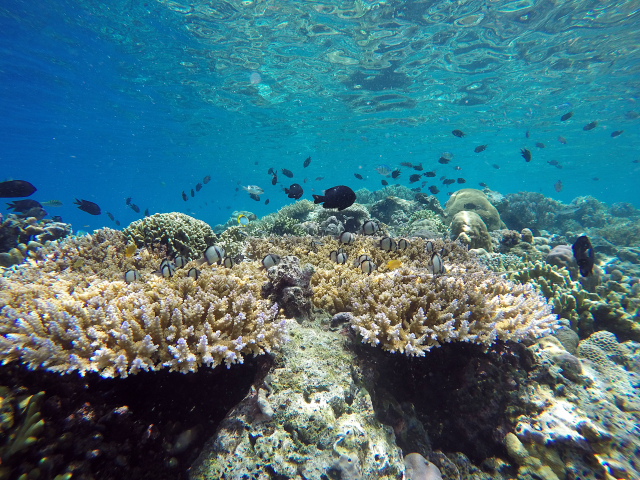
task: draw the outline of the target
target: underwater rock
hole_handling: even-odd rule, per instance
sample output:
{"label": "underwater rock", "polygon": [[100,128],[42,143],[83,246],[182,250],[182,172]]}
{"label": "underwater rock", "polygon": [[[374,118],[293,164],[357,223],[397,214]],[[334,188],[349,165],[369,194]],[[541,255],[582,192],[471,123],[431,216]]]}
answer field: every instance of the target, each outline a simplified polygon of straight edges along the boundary
{"label": "underwater rock", "polygon": [[278,304],[288,318],[293,317],[300,321],[309,320],[311,313],[313,292],[310,286],[311,277],[315,270],[313,266],[306,264],[301,267],[299,258],[292,256],[284,256],[279,264],[267,269],[268,282],[261,287],[262,298],[267,298],[271,301]]}
{"label": "underwater rock", "polygon": [[400,211],[407,215],[407,216],[418,208],[417,203],[415,202],[392,196],[389,196],[384,199],[378,201],[371,206],[370,210],[371,216],[379,219],[383,222],[389,224],[393,224],[393,216]]}
{"label": "underwater rock", "polygon": [[493,252],[491,238],[481,217],[476,212],[460,211],[454,215],[450,225],[450,238],[459,240],[471,249],[476,249],[481,248],[488,252]]}
{"label": "underwater rock", "polygon": [[445,206],[445,213],[450,222],[458,212],[465,211],[472,211],[481,218],[485,225],[487,230],[491,231],[500,229],[505,227],[496,208],[489,202],[486,196],[482,191],[474,189],[462,189],[457,191],[450,197]]}
{"label": "underwater rock", "polygon": [[572,280],[576,280],[579,278],[578,271],[578,266],[573,254],[573,252],[570,245],[558,245],[552,249],[545,259],[546,263],[556,266],[560,268],[564,267],[568,270],[571,276]]}
{"label": "underwater rock", "polygon": [[520,233],[522,241],[528,243],[533,244],[534,240],[534,237],[532,231],[528,228],[523,228]]}

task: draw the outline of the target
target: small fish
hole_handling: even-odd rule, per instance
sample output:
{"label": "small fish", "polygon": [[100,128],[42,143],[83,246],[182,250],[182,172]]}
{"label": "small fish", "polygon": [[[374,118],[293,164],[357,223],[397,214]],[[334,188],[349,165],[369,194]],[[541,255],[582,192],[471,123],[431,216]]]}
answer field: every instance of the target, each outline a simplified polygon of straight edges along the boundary
{"label": "small fish", "polygon": [[324,177],[316,177],[315,181],[320,181],[324,179]]}
{"label": "small fish", "polygon": [[201,183],[197,183],[195,187],[196,192],[200,191],[202,189],[203,185]]}
{"label": "small fish", "polygon": [[277,176],[274,172],[274,174],[272,178],[271,184],[274,185],[276,185],[277,181]]}
{"label": "small fish", "polygon": [[548,165],[549,164],[553,166],[557,166],[559,163],[558,161],[554,159],[555,160],[547,161]]}
{"label": "small fish", "polygon": [[593,129],[597,126],[598,122],[596,121],[594,121],[584,126],[583,129],[584,131],[588,131]]}
{"label": "small fish", "polygon": [[115,220],[115,222],[116,226],[120,226],[120,224],[119,220]]}
{"label": "small fish", "polygon": [[471,202],[467,203],[466,203],[463,205],[466,210],[472,210],[476,209],[477,205]]}
{"label": "small fish", "polygon": [[463,178],[457,178],[457,182],[458,184],[462,184],[466,183],[466,180]]}
{"label": "small fish", "polygon": [[189,262],[189,258],[183,255],[177,255],[174,259],[174,264],[176,268],[183,268]]}
{"label": "small fish", "polygon": [[281,171],[286,177],[291,178],[293,177],[293,173],[290,170],[282,168]]}
{"label": "small fish", "polygon": [[276,173],[276,170],[272,167],[271,166],[268,170],[268,174],[273,175],[277,174]]}
{"label": "small fish", "polygon": [[132,201],[132,197],[128,197],[125,199],[125,203],[128,207],[130,205]]}
{"label": "small fish", "polygon": [[476,147],[475,147],[474,151],[475,153],[479,153],[485,150],[489,146],[487,145],[480,145]]}
{"label": "small fish", "polygon": [[241,227],[245,227],[249,225],[250,223],[249,218],[246,216],[242,214],[241,214],[237,217],[237,221],[238,223]]}
{"label": "small fish", "polygon": [[269,203],[269,199],[266,199],[264,203],[266,205],[270,204]]}
{"label": "small fish", "polygon": [[295,200],[299,199],[303,195],[303,191],[302,187],[298,184],[294,183],[287,189],[286,187],[284,190],[285,193],[288,194],[288,198],[297,199]]}
{"label": "small fish", "polygon": [[33,194],[37,189],[30,183],[26,181],[20,180],[10,180],[8,181],[0,182],[0,198],[4,198],[27,197]]}
{"label": "small fish", "polygon": [[389,185],[387,181],[383,179],[382,178],[381,183],[383,186],[387,186]]}
{"label": "small fish", "polygon": [[136,245],[134,244],[130,244],[126,246],[125,249],[124,254],[125,252],[125,257],[129,258],[130,257],[135,253],[136,249]]}
{"label": "small fish", "polygon": [[101,213],[100,207],[96,204],[92,202],[85,200],[81,200],[75,199],[74,204],[78,206],[78,210],[79,209],[83,211],[92,215],[100,215]]}
{"label": "small fish", "polygon": [[591,242],[587,236],[583,235],[577,239],[575,243],[572,245],[573,255],[577,262],[579,267],[580,273],[584,278],[593,273],[593,268],[595,261],[594,251]]}
{"label": "small fish", "polygon": [[185,202],[188,200],[188,197],[184,191],[182,193],[182,197]]}
{"label": "small fish", "polygon": [[432,186],[429,187],[429,191],[433,194],[435,194],[439,193],[439,191],[437,187],[432,185]]}
{"label": "small fish", "polygon": [[412,166],[414,167],[412,168],[417,171],[422,171],[423,169],[423,167],[421,163],[417,165]]}
{"label": "small fish", "polygon": [[625,131],[623,130],[616,130],[611,133],[611,136],[612,138],[616,137],[620,135]]}
{"label": "small fish", "polygon": [[524,148],[522,149],[521,150],[521,155],[525,160],[526,162],[530,162],[532,158],[531,153],[528,149]]}
{"label": "small fish", "polygon": [[484,188],[488,188],[488,185],[487,184],[483,182],[479,182],[479,186],[483,187]]}
{"label": "small fish", "polygon": [[260,201],[260,199],[259,195],[252,193],[249,194],[249,195],[251,199],[253,199],[255,201]]}
{"label": "small fish", "polygon": [[636,164],[640,162],[640,160],[636,159],[637,160],[633,160],[632,163],[636,163]]}
{"label": "small fish", "polygon": [[387,165],[381,164],[382,165],[378,165],[375,169],[375,171],[381,175],[386,176],[387,176],[391,173],[391,169]]}
{"label": "small fish", "polygon": [[431,259],[431,263],[434,275],[440,275],[445,273],[445,269],[442,258],[440,256],[436,251],[432,255]]}
{"label": "small fish", "polygon": [[526,138],[530,138],[530,133],[528,129],[525,134]]}
{"label": "small fish", "polygon": [[255,160],[254,165],[258,165],[259,163],[260,162],[256,161]]}
{"label": "small fish", "polygon": [[562,144],[567,144],[567,143],[566,139],[562,136],[558,136],[558,141]]}
{"label": "small fish", "polygon": [[59,200],[51,200],[43,202],[42,202],[41,206],[52,207],[59,207],[63,206],[63,203]]}
{"label": "small fish", "polygon": [[205,176],[203,180],[203,184],[207,184],[211,180],[211,176],[210,175],[206,175],[208,176]]}
{"label": "small fish", "polygon": [[408,162],[402,162],[401,161],[400,166],[411,168],[413,168],[413,167],[412,163]]}
{"label": "small fish", "polygon": [[395,179],[396,179],[400,176],[401,172],[399,169],[395,169],[391,174],[392,178]]}
{"label": "small fish", "polygon": [[264,190],[260,187],[256,185],[248,185],[247,187],[243,186],[242,189],[251,194],[254,194],[259,195],[264,193]]}
{"label": "small fish", "polygon": [[541,149],[545,148],[545,147],[544,143],[538,142],[537,141],[535,145],[537,148],[541,148]]}
{"label": "small fish", "polygon": [[224,249],[216,245],[214,245],[207,248],[204,253],[204,259],[209,265],[213,265],[215,263],[219,265],[223,258],[225,253]]}
{"label": "small fish", "polygon": [[599,180],[599,177],[593,177],[592,180],[597,181]]}
{"label": "small fish", "polygon": [[128,270],[124,275],[124,281],[127,283],[131,283],[135,281],[139,281],[141,277],[139,273],[135,270]]}
{"label": "small fish", "polygon": [[196,268],[192,268],[188,271],[187,276],[195,280],[197,280],[198,279],[200,275],[200,271]]}
{"label": "small fish", "polygon": [[436,172],[434,171],[429,171],[422,174],[426,177],[434,177],[436,176]]}
{"label": "small fish", "polygon": [[150,215],[149,209],[147,207],[144,212],[144,216],[147,217],[151,216]]}
{"label": "small fish", "polygon": [[307,181],[307,178],[305,177],[303,181],[303,183],[305,183],[306,185]]}
{"label": "small fish", "polygon": [[446,164],[450,163],[451,159],[449,159],[445,157],[440,157],[438,161],[441,164]]}
{"label": "small fish", "polygon": [[426,180],[422,182],[421,183],[421,187],[425,187],[426,186],[428,182]]}
{"label": "small fish", "polygon": [[416,174],[412,174],[409,178],[409,183],[414,183],[420,180],[421,176],[422,175]]}
{"label": "small fish", "polygon": [[569,119],[573,116],[573,112],[571,111],[567,113],[566,113],[561,116],[560,120],[564,122],[565,121]]}
{"label": "small fish", "polygon": [[461,130],[457,129],[455,130],[453,130],[452,133],[455,136],[461,138],[465,136],[465,135]]}
{"label": "small fish", "polygon": [[106,214],[111,221],[114,221],[115,220],[114,216],[110,212],[106,212]]}
{"label": "small fish", "polygon": [[171,262],[165,259],[166,260],[163,260],[160,266],[160,272],[163,277],[168,278],[172,278],[175,273],[175,265]]}
{"label": "small fish", "polygon": [[226,268],[232,268],[236,263],[232,257],[228,256],[227,256],[223,258],[222,265]]}
{"label": "small fish", "polygon": [[334,262],[339,264],[343,264],[347,262],[348,256],[346,253],[337,251],[338,250],[334,250],[329,253],[329,259]]}
{"label": "small fish", "polygon": [[403,251],[410,247],[410,242],[409,242],[405,239],[402,238],[397,241],[397,246],[398,250]]}
{"label": "small fish", "polygon": [[425,249],[426,253],[431,253],[434,251],[435,247],[433,242],[429,240],[430,241],[427,241],[425,245]]}
{"label": "small fish", "polygon": [[279,264],[281,260],[279,256],[275,254],[267,254],[262,260],[262,264],[265,269],[268,269]]}
{"label": "small fish", "polygon": [[386,266],[388,268],[386,269],[393,270],[402,267],[402,263],[400,260],[396,259],[389,261]]}
{"label": "small fish", "polygon": [[308,167],[311,161],[311,157],[309,156],[308,156],[303,163],[303,168],[304,168]]}
{"label": "small fish", "polygon": [[361,228],[360,232],[364,234],[365,235],[372,235],[376,233],[379,229],[379,227],[378,223],[371,220],[367,220],[369,221],[364,222]]}
{"label": "small fish", "polygon": [[554,185],[554,188],[556,192],[558,192],[562,191],[563,187],[562,183],[559,179]]}
{"label": "small fish", "polygon": [[360,268],[362,272],[368,275],[369,275],[374,271],[378,268],[377,267],[376,264],[371,261],[370,259],[363,260],[365,261],[360,262]]}
{"label": "small fish", "polygon": [[443,182],[444,185],[450,185],[457,182],[453,179],[445,179]]}
{"label": "small fish", "polygon": [[363,180],[363,178],[360,174],[356,173],[354,175],[357,179],[362,180]]}
{"label": "small fish", "polygon": [[362,262],[369,260],[370,261],[372,260],[368,255],[364,254],[362,254],[354,260],[354,266],[358,266],[362,264]]}
{"label": "small fish", "polygon": [[454,170],[458,171],[462,169],[461,168],[460,166],[456,166],[455,165]]}
{"label": "small fish", "polygon": [[343,185],[332,187],[326,190],[325,191],[323,196],[313,194],[314,204],[323,203],[323,208],[336,208],[340,211],[350,207],[356,201],[356,196],[352,189]]}
{"label": "small fish", "polygon": [[640,113],[632,110],[627,112],[626,111],[625,116],[626,118],[631,120],[636,119],[640,117]]}
{"label": "small fish", "polygon": [[419,187],[415,187],[417,188],[412,188],[411,191],[418,193],[422,192],[421,191],[421,188]]}
{"label": "small fish", "polygon": [[384,237],[379,241],[378,245],[381,250],[389,252],[390,251],[396,251],[397,249],[397,245],[396,241],[389,237]]}
{"label": "small fish", "polygon": [[353,233],[345,231],[340,234],[337,239],[339,243],[349,245],[353,244],[355,241],[356,236]]}
{"label": "small fish", "polygon": [[140,208],[138,206],[134,204],[130,204],[130,208],[135,212],[138,213],[140,212]]}

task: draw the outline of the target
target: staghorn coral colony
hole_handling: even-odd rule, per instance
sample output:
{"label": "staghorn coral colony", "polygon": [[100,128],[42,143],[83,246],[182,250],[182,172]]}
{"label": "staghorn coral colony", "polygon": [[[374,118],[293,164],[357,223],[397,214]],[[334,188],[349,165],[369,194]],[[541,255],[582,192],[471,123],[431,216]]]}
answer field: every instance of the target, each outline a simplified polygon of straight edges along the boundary
{"label": "staghorn coral colony", "polygon": [[[213,228],[183,214],[158,214],[133,223],[122,232],[106,229],[85,236],[43,240],[42,246],[31,246],[22,265],[5,270],[0,281],[0,352],[5,366],[20,362],[32,370],[133,379],[168,371],[201,375],[202,367],[231,366],[258,355],[262,365],[244,399],[231,409],[207,444],[190,457],[191,478],[363,478],[401,478],[402,472],[435,469],[442,478],[634,478],[638,468],[629,459],[640,446],[633,433],[637,419],[638,334],[639,254],[620,212],[634,215],[620,205],[609,208],[590,198],[577,199],[569,206],[525,192],[504,197],[490,190],[461,189],[442,209],[436,199],[398,186],[375,192],[357,191],[358,203],[339,213],[301,200],[261,219],[245,211],[249,226],[238,226],[236,211],[226,224]],[[598,260],[593,277],[580,278],[570,246],[581,230],[593,235]],[[36,421],[32,439],[18,447],[27,450],[41,432]],[[374,236],[365,235],[362,226],[367,221],[375,222]],[[169,464],[184,451],[176,438]],[[216,245],[216,256],[203,258],[206,248]],[[34,396],[32,419],[41,397]]]}

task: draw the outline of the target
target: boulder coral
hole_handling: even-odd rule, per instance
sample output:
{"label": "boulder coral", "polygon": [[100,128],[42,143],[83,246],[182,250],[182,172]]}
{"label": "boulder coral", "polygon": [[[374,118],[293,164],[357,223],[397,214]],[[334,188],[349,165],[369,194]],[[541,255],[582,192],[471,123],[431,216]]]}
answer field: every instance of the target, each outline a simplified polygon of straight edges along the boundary
{"label": "boulder coral", "polygon": [[481,217],[486,227],[490,231],[497,230],[506,227],[501,220],[498,211],[489,201],[485,193],[479,190],[466,188],[456,191],[445,204],[445,213],[450,222],[458,212],[465,211],[472,211]]}
{"label": "boulder coral", "polygon": [[493,251],[491,238],[481,217],[474,212],[462,210],[455,214],[451,221],[450,230],[450,235],[452,239],[456,239],[467,246],[472,249],[479,249],[481,248],[490,253]]}

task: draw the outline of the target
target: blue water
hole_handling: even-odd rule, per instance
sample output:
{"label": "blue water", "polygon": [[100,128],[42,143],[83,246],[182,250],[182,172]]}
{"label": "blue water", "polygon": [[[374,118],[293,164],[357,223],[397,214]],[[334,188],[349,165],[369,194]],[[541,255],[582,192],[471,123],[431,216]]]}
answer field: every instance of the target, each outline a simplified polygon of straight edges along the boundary
{"label": "blue water", "polygon": [[[73,224],[75,230],[114,226],[104,213],[110,211],[125,227],[147,208],[152,212],[182,211],[212,224],[225,222],[233,210],[249,210],[261,216],[291,202],[281,189],[296,181],[305,188],[305,198],[337,184],[378,189],[382,178],[374,169],[380,163],[395,168],[403,160],[437,171],[438,198],[444,204],[449,190],[438,177],[465,178],[469,188],[484,182],[498,192],[537,191],[565,202],[587,194],[606,202],[630,202],[640,207],[638,150],[640,120],[626,113],[638,111],[640,18],[637,2],[584,2],[568,4],[509,2],[315,2],[58,2],[5,0],[0,7],[0,179],[27,179],[39,189],[31,198],[41,201],[59,199],[64,205],[46,210]],[[74,197],[98,202],[104,214],[96,218],[74,208]],[[280,175],[280,185],[271,186],[268,167],[287,168],[295,172],[292,180]],[[256,184],[266,190],[258,204],[238,186]],[[208,174],[213,180],[186,202],[180,198]],[[436,163],[445,150],[455,155],[449,166]],[[142,209],[137,215],[124,204],[128,196]],[[526,146],[534,159],[526,164],[518,152]],[[598,128],[583,132],[583,125],[597,119]],[[475,145],[488,144],[486,152],[474,154]],[[399,182],[408,186],[409,170],[404,170]],[[466,138],[453,137],[452,129],[464,130]],[[575,112],[568,122],[560,122],[561,114]],[[546,163],[551,159],[561,163],[562,171]],[[553,189],[558,179],[565,186],[560,193]],[[302,161],[311,155],[311,165],[303,170]],[[610,138],[613,130],[625,130],[620,137]],[[566,138],[566,146],[557,141],[559,134]]]}

